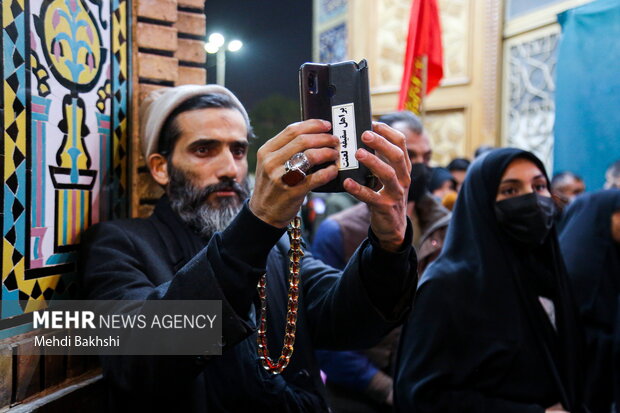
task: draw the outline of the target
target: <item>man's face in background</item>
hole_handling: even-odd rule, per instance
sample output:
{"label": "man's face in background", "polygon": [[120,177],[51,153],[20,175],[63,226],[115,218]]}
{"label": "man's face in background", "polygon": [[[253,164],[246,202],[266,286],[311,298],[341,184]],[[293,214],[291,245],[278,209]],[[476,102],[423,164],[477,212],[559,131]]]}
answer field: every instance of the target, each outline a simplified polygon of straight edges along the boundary
{"label": "man's face in background", "polygon": [[407,150],[409,156],[412,164],[422,163],[429,167],[432,154],[429,139],[424,133],[418,134],[412,131],[405,122],[397,121],[391,126],[405,135]]}
{"label": "man's face in background", "polygon": [[554,187],[552,191],[554,195],[558,196],[561,200],[567,203],[571,202],[579,195],[585,191],[585,185],[583,181],[575,178],[571,176],[568,176],[563,179],[556,185]]}

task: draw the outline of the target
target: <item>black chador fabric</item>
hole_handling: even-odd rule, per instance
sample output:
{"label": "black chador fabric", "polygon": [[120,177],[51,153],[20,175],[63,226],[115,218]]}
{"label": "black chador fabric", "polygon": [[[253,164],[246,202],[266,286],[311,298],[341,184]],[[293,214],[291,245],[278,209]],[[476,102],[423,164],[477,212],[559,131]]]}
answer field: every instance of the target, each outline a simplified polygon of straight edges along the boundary
{"label": "black chador fabric", "polygon": [[[436,261],[430,265],[420,281],[416,295],[413,312],[405,326],[401,341],[395,390],[396,411],[403,412],[477,413],[482,412],[544,412],[545,408],[560,402],[572,413],[581,412],[579,376],[581,332],[554,230],[550,232],[541,246],[528,248],[511,239],[497,223],[494,207],[497,190],[503,173],[510,162],[519,157],[531,160],[544,172],[544,167],[534,155],[517,149],[506,148],[496,150],[479,159],[471,166],[456,203],[443,251]],[[555,308],[555,328],[539,300],[540,296],[552,300]]]}
{"label": "black chador fabric", "polygon": [[285,231],[270,226],[254,216],[246,204],[225,231],[216,233],[209,240],[198,237],[183,223],[164,197],[158,203],[150,218],[110,221],[93,226],[83,236],[79,265],[81,287],[85,298],[103,300],[222,300],[222,356],[102,356],[103,373],[109,396],[108,411],[249,412],[319,412],[327,410],[315,352],[317,348],[354,349],[372,346],[402,321],[408,312],[417,280],[415,251],[410,247],[412,232],[409,223],[404,250],[394,253],[381,250],[372,231],[342,273],[327,266],[307,252],[302,260],[299,308],[294,353],[286,370],[280,375],[273,375],[263,369],[258,359],[256,324],[257,281],[262,274],[267,273],[267,333],[269,349],[274,359],[279,356],[283,342],[288,295],[288,240]]}
{"label": "black chador fabric", "polygon": [[559,239],[567,269],[585,326],[587,341],[587,370],[585,387],[587,404],[593,412],[609,412],[612,398],[612,346],[614,330],[620,320],[616,320],[617,314],[617,300],[620,293],[620,246],[612,239],[611,228],[611,217],[613,213],[620,210],[620,190],[605,190],[579,196],[565,211],[562,223],[562,231]]}

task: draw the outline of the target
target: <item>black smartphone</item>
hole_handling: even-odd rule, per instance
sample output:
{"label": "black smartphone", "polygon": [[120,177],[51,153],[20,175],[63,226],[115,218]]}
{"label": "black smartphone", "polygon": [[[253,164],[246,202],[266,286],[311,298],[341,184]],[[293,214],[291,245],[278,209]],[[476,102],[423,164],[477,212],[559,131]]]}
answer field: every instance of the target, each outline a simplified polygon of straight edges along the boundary
{"label": "black smartphone", "polygon": [[[339,151],[340,155],[338,162],[339,172],[336,178],[323,186],[317,188],[312,192],[344,192],[342,182],[348,177],[365,186],[374,187],[376,183],[376,179],[368,169],[355,158],[356,149],[363,148],[373,153],[361,140],[361,135],[364,131],[372,129],[372,124],[368,75],[368,66],[365,59],[357,63],[353,61],[348,61],[330,64],[308,63],[303,64],[299,70],[299,76],[301,111],[302,119],[321,119],[330,121],[332,125],[331,132],[340,139]],[[324,164],[313,167],[310,172],[325,167],[330,164]]]}

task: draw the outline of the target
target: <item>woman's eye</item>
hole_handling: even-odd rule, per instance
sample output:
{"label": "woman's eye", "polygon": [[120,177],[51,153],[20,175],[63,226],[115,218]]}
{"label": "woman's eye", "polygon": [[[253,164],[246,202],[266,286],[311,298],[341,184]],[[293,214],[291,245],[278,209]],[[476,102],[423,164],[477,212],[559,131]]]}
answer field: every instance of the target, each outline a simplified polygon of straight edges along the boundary
{"label": "woman's eye", "polygon": [[501,190],[501,194],[504,195],[513,195],[517,193],[517,191],[515,188],[511,187],[507,188],[505,188]]}
{"label": "woman's eye", "polygon": [[534,185],[534,190],[537,192],[542,192],[547,190],[547,185],[545,184],[538,184]]}

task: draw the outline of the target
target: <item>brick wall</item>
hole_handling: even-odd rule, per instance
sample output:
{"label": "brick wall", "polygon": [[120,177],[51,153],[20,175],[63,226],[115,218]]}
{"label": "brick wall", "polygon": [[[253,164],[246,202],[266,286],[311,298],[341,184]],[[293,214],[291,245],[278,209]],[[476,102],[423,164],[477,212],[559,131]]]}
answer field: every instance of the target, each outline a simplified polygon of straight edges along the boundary
{"label": "brick wall", "polygon": [[162,195],[163,191],[152,179],[146,167],[140,150],[138,108],[142,99],[155,89],[186,84],[205,84],[206,78],[204,41],[206,33],[206,20],[204,12],[205,0],[139,0],[134,7],[134,20],[136,27],[134,41],[134,100],[133,159],[137,160],[133,166],[132,190],[133,197],[131,214],[135,217],[149,215],[156,200]]}

